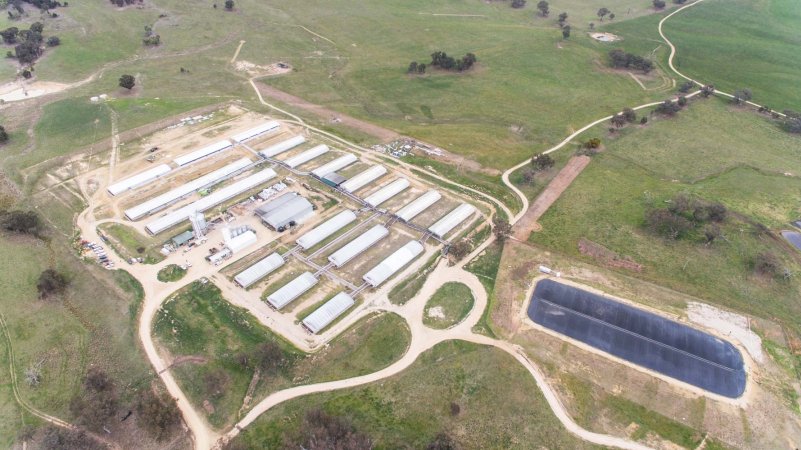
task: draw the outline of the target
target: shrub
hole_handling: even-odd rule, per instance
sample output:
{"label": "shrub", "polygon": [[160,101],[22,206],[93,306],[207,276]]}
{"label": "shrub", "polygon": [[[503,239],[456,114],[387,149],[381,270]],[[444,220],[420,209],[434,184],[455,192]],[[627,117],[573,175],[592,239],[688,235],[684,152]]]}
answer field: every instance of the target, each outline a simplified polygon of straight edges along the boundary
{"label": "shrub", "polygon": [[64,292],[69,284],[69,283],[65,276],[53,269],[47,269],[40,274],[36,287],[40,298],[44,299]]}

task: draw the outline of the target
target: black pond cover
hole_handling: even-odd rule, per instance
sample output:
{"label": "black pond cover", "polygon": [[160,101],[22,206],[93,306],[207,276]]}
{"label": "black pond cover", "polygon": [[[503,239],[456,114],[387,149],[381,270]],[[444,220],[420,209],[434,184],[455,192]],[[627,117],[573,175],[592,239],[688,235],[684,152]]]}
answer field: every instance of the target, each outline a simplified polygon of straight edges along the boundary
{"label": "black pond cover", "polygon": [[545,278],[537,284],[528,311],[529,317],[536,323],[633,363],[726,397],[736,398],[744,393],[746,378],[742,356],[733,345],[716,337],[662,317],[592,293]]}

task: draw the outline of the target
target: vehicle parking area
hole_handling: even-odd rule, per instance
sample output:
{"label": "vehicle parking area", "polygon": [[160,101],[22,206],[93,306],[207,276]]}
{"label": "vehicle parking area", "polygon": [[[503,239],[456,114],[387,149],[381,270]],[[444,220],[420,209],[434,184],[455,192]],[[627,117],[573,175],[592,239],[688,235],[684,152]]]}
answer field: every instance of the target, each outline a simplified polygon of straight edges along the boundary
{"label": "vehicle parking area", "polygon": [[[229,117],[206,126],[185,127],[183,134],[171,128],[154,134],[125,160],[118,163],[96,209],[104,212],[103,222],[121,223],[163,244],[164,263],[190,268],[188,277],[210,278],[233,304],[246,308],[269,327],[290,339],[308,343],[327,341],[357,318],[358,312],[447,246],[454,239],[470,231],[485,214],[472,201],[421,180],[383,156],[343,147],[296,126],[247,111],[229,112]],[[93,183],[103,176],[100,169],[88,175]]]}

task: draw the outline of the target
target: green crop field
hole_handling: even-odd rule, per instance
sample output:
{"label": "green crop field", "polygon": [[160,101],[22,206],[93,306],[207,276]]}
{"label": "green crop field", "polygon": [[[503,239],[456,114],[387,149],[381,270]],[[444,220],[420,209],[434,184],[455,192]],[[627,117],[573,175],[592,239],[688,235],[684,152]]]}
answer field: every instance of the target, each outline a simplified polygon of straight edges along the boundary
{"label": "green crop field", "polygon": [[181,291],[166,303],[154,323],[154,333],[160,343],[174,357],[193,357],[192,361],[175,366],[174,372],[182,387],[195,405],[200,408],[207,400],[209,406],[203,408],[210,423],[217,428],[225,428],[236,419],[256,368],[241,363],[242,355],[253,359],[260,346],[266,342],[274,342],[280,349],[282,362],[269,373],[262,373],[251,394],[254,399],[250,406],[272,392],[295,385],[327,381],[361,375],[378,370],[392,363],[406,351],[410,339],[408,329],[401,318],[393,314],[370,317],[362,320],[332,342],[329,347],[312,356],[307,356],[270,331],[244,310],[232,306],[222,297],[217,286],[195,283]]}
{"label": "green crop field", "polygon": [[[754,113],[734,110],[724,101],[710,99],[692,102],[690,107],[672,119],[653,120],[646,128],[626,129],[618,139],[606,141],[606,150],[595,156],[589,166],[540,220],[544,231],[532,233],[531,242],[571,255],[580,256],[577,245],[580,238],[586,238],[644,265],[643,271],[634,275],[704,299],[710,302],[763,317],[776,318],[797,331],[801,330],[798,305],[799,281],[794,275],[788,280],[768,280],[754,274],[750,266],[756,255],[766,251],[775,253],[793,275],[800,268],[798,255],[779,238],[764,237],[757,230],[757,222],[778,230],[801,215],[801,183],[796,158],[801,138],[775,132],[775,127]],[[724,204],[732,212],[721,228],[724,237],[708,245],[695,240],[668,241],[652,234],[644,228],[647,209],[667,206],[673,196],[681,192]]]}
{"label": "green crop field", "polygon": [[318,408],[329,414],[343,417],[352,422],[356,429],[371,436],[375,448],[424,448],[439,432],[446,432],[464,448],[591,448],[565,431],[551,412],[530,374],[511,357],[496,349],[460,342],[447,342],[436,346],[422,355],[409,369],[386,380],[363,387],[304,397],[277,406],[260,417],[238,437],[249,448],[281,448],[285,437],[291,438],[300,431],[301,422],[307,411]]}

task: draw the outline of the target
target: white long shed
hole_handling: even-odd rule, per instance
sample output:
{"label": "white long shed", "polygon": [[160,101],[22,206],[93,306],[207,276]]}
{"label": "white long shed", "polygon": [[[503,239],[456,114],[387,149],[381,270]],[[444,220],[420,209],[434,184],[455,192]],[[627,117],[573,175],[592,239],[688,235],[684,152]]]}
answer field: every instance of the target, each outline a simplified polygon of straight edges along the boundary
{"label": "white long shed", "polygon": [[395,215],[403,221],[408,222],[441,199],[441,194],[435,190],[430,190],[418,197],[397,211]]}
{"label": "white long shed", "polygon": [[321,331],[349,309],[355,304],[355,300],[345,292],[341,292],[335,296],[304,319],[302,323],[310,332],[315,334]]}
{"label": "white long shed", "polygon": [[248,158],[243,158],[214,171],[193,180],[187,183],[124,211],[125,216],[130,220],[137,220],[161,209],[173,202],[192,193],[193,192],[206,186],[213,184],[230,175],[249,166],[253,162]]}
{"label": "white long shed", "polygon": [[302,135],[298,135],[283,141],[277,143],[267,147],[259,151],[258,153],[267,158],[271,158],[279,154],[289,150],[293,148],[306,142],[306,138]]}
{"label": "white long shed", "polygon": [[327,145],[321,144],[292,157],[284,161],[287,166],[293,169],[314,159],[328,152],[329,148]]}
{"label": "white long shed", "polygon": [[220,189],[196,201],[155,220],[146,225],[146,230],[150,233],[155,235],[171,227],[188,218],[190,214],[198,212],[203,212],[246,191],[254,188],[268,181],[276,176],[275,170],[270,169],[265,169]]}
{"label": "white long shed", "polygon": [[351,260],[371,247],[381,240],[389,235],[389,231],[383,225],[376,225],[351,241],[328,257],[329,261],[339,268],[346,264]]}
{"label": "white long shed", "polygon": [[263,134],[277,130],[280,126],[280,123],[276,121],[270,121],[264,123],[260,125],[235,135],[231,138],[236,142],[242,143],[259,136]]}
{"label": "white long shed", "polygon": [[357,161],[358,159],[355,155],[348,153],[323,165],[311,171],[311,173],[319,178],[321,178],[329,174],[337,171]]}
{"label": "white long shed", "polygon": [[267,297],[267,302],[278,311],[308,291],[318,283],[318,279],[310,272],[305,272],[294,279]]}
{"label": "white long shed", "polygon": [[172,170],[170,166],[166,164],[162,164],[124,179],[107,187],[107,190],[113,197],[127,191],[143,186],[168,173]]}
{"label": "white long shed", "polygon": [[347,192],[352,193],[371,183],[380,177],[387,173],[387,169],[380,165],[375,165],[354,176],[341,184],[340,187]]}
{"label": "white long shed", "polygon": [[428,228],[430,232],[440,238],[443,238],[448,233],[461,223],[467,219],[476,212],[476,208],[470,204],[464,203],[454,209]]}
{"label": "white long shed", "polygon": [[230,238],[226,243],[226,247],[230,250],[232,254],[235,254],[256,243],[257,243],[258,239],[254,231],[248,230],[243,233],[236,236]]}
{"label": "white long shed", "polygon": [[406,189],[410,186],[410,182],[404,178],[399,178],[384,186],[364,199],[366,203],[373,207],[377,207]]}
{"label": "white long shed", "polygon": [[304,250],[308,250],[343,228],[356,220],[356,216],[354,212],[350,210],[345,210],[332,217],[306,233],[296,240],[296,243],[301,246]]}
{"label": "white long shed", "polygon": [[257,262],[241,272],[234,277],[234,281],[243,288],[247,288],[265,277],[285,264],[284,258],[276,252],[275,252]]}
{"label": "white long shed", "polygon": [[365,274],[363,278],[370,286],[374,288],[379,286],[408,264],[424,252],[424,246],[419,241],[413,240],[394,252]]}
{"label": "white long shed", "polygon": [[232,147],[232,143],[227,140],[222,140],[209,145],[193,152],[174,158],[174,162],[179,166],[183,166],[195,162],[219,152],[228,149]]}

